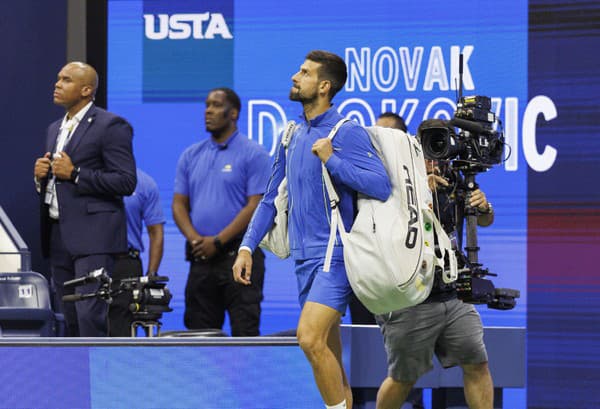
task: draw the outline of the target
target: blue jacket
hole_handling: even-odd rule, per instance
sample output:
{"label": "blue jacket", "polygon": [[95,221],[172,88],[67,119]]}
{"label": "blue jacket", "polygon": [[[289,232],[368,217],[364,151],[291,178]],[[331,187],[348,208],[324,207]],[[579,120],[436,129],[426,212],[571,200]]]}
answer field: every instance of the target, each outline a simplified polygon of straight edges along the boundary
{"label": "blue jacket", "polygon": [[[327,193],[322,178],[321,160],[310,151],[316,139],[324,138],[342,117],[333,107],[328,111],[298,126],[292,138],[286,158],[285,150],[281,145],[273,165],[272,172],[265,194],[255,212],[242,243],[253,250],[271,227],[276,213],[274,203],[278,186],[286,175],[288,179],[288,228],[292,259],[299,260],[324,257],[329,237],[331,213]],[[328,160],[326,165],[340,198],[340,210],[346,229],[350,228],[354,220],[356,192],[381,200],[386,200],[391,192],[390,180],[382,163],[371,144],[368,133],[358,124],[350,120],[342,126],[333,140],[334,153]],[[343,257],[339,236],[332,256]]]}

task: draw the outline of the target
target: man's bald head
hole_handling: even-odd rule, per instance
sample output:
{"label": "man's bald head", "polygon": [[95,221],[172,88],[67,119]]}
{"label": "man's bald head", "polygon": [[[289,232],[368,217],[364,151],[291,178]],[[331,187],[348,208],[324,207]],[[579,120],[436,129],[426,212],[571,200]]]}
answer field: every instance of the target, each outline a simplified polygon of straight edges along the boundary
{"label": "man's bald head", "polygon": [[98,86],[98,76],[96,70],[88,64],[81,62],[70,62],[63,67],[59,73],[54,91],[54,103],[64,107],[71,116],[75,114],[88,103],[93,100]]}
{"label": "man's bald head", "polygon": [[75,62],[70,62],[65,66],[71,66],[77,70],[80,74],[81,79],[84,84],[93,87],[92,97],[94,97],[97,90],[99,81],[97,72],[92,66],[86,63],[77,61]]}

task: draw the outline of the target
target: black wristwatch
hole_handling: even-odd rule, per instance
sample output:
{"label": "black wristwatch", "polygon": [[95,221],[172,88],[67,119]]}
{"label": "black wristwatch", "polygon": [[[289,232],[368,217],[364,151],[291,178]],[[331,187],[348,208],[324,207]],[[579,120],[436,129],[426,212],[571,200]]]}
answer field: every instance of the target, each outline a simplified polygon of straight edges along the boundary
{"label": "black wristwatch", "polygon": [[220,252],[223,248],[223,244],[219,238],[218,236],[214,236],[214,242],[213,240],[216,250]]}
{"label": "black wristwatch", "polygon": [[80,169],[79,167],[74,167],[72,171],[70,176],[70,180],[75,183],[77,183],[78,177],[79,177]]}

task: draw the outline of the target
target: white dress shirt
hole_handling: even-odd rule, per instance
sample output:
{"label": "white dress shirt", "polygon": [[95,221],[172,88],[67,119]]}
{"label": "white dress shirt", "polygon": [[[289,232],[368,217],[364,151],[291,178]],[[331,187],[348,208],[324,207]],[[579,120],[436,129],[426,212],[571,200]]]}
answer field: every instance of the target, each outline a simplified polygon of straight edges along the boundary
{"label": "white dress shirt", "polygon": [[[55,150],[52,155],[52,159],[60,156],[60,152],[64,151],[65,146],[68,144],[77,127],[93,103],[91,101],[71,118],[69,119],[67,113],[64,117],[60,127]],[[51,218],[58,220],[59,216],[58,199],[56,193],[56,177],[52,174],[48,182],[45,194],[45,203],[49,205],[49,214]]]}

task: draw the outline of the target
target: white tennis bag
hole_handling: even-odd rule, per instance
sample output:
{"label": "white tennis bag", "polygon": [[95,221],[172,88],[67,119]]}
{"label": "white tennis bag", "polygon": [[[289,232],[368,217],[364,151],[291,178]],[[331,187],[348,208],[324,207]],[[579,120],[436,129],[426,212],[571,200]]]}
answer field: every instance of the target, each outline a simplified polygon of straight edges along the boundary
{"label": "white tennis bag", "polygon": [[[271,252],[282,259],[289,257],[290,251],[288,232],[288,202],[287,177],[285,177],[278,187],[278,193],[274,201],[274,204],[277,211],[272,228],[265,236],[259,244],[260,247]],[[290,121],[287,125],[282,135],[281,143],[285,148],[286,157],[288,147],[296,127],[295,121]]]}
{"label": "white tennis bag", "polygon": [[[345,265],[349,281],[357,297],[372,313],[380,314],[409,307],[420,303],[428,297],[433,283],[436,266],[443,270],[443,280],[448,283],[457,280],[457,261],[449,239],[432,209],[432,195],[428,186],[425,162],[420,144],[416,139],[400,130],[375,126],[366,128],[373,144],[389,175],[392,187],[391,195],[385,202],[359,195],[357,206],[358,213],[350,232],[346,232],[337,205],[339,199],[324,165],[323,175],[332,206],[331,232],[324,270],[328,271],[337,231],[339,230],[343,245]],[[341,125],[339,122],[328,137],[332,139]]]}

